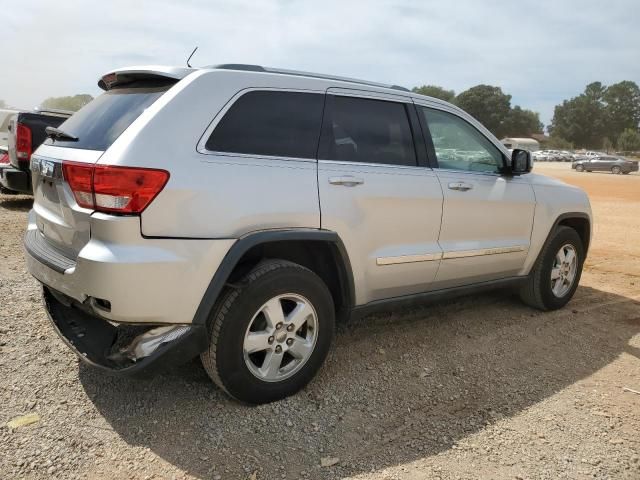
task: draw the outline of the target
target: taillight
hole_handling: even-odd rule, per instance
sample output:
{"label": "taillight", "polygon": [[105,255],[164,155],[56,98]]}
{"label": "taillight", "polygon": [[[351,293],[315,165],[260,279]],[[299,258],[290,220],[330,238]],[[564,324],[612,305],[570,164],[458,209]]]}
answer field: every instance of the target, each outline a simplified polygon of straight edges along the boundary
{"label": "taillight", "polygon": [[62,166],[63,168],[63,174],[69,185],[79,206],[86,208],[94,208],[93,185],[92,186],[94,165],[90,164],[84,164],[64,161]]}
{"label": "taillight", "polygon": [[32,136],[31,129],[27,126],[18,122],[16,125],[16,155],[19,161],[29,161],[31,157],[32,151]]}
{"label": "taillight", "polygon": [[168,181],[169,173],[164,170],[143,168],[99,165],[91,165],[64,161],[63,166],[63,172],[79,206],[94,209],[98,211],[134,214],[142,212],[160,192]]}
{"label": "taillight", "polygon": [[8,154],[4,153],[6,154],[0,154],[0,164],[8,164],[9,162],[9,158]]}

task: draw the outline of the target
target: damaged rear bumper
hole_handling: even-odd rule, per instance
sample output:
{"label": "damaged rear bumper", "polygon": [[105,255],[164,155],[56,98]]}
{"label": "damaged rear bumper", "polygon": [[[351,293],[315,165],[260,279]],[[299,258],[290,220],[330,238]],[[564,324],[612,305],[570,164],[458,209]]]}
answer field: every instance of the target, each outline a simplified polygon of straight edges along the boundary
{"label": "damaged rear bumper", "polygon": [[43,299],[50,321],[61,338],[84,362],[107,372],[120,376],[144,376],[158,371],[168,366],[174,366],[187,362],[204,351],[208,345],[206,328],[201,325],[136,325],[116,324],[87,312],[82,306],[62,294],[43,287]]}

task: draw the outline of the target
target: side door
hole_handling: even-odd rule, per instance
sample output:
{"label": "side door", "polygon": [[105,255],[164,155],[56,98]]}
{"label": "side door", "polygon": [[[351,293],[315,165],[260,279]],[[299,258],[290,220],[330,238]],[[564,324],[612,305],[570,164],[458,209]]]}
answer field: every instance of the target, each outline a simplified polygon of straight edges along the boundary
{"label": "side door", "polygon": [[454,111],[447,111],[422,105],[418,107],[418,115],[423,124],[428,141],[428,149],[435,158],[438,166],[435,170],[443,190],[444,200],[442,223],[439,239],[440,246],[443,250],[443,258],[436,278],[437,288],[443,288],[464,285],[503,278],[519,274],[524,265],[529,248],[534,216],[535,200],[533,189],[525,176],[503,176],[497,172],[503,163],[504,153],[480,129],[471,118],[464,118]]}
{"label": "side door", "polygon": [[356,90],[329,88],[327,93],[321,138],[318,156],[318,183],[321,212],[321,228],[338,232],[349,254],[356,287],[356,305],[382,299],[422,292],[430,288],[437,272],[442,252],[438,244],[443,198],[441,187],[433,170],[427,166],[426,147],[411,98]]}

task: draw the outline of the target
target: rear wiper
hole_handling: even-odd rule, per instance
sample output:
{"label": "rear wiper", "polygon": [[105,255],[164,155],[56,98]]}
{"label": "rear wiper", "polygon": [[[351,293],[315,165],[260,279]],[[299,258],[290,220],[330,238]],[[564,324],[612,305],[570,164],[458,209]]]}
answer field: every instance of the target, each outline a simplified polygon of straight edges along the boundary
{"label": "rear wiper", "polygon": [[78,141],[78,137],[74,136],[59,129],[51,126],[46,126],[45,131],[47,137],[57,140]]}

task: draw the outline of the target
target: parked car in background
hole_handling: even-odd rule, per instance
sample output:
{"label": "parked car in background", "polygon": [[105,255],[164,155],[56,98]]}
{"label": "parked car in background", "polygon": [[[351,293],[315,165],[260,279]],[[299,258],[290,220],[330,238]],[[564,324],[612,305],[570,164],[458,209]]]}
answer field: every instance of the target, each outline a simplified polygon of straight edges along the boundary
{"label": "parked car in background", "polygon": [[606,154],[602,152],[592,151],[586,151],[584,154],[585,156],[590,158],[593,157],[597,157],[606,156]]}
{"label": "parked car in background", "polygon": [[5,190],[20,193],[32,194],[30,163],[32,152],[43,143],[47,136],[45,129],[49,127],[57,127],[73,114],[73,112],[58,110],[39,110],[31,112],[19,112],[9,117],[8,128],[9,132],[8,139],[8,157],[9,163],[0,164],[0,186]]}
{"label": "parked car in background", "polygon": [[622,157],[602,155],[597,157],[593,156],[572,163],[572,168],[579,172],[608,171],[614,174],[628,174],[634,171],[638,171],[638,162],[636,161],[628,160]]}
{"label": "parked car in background", "polygon": [[545,150],[539,150],[541,151],[536,151],[532,153],[532,157],[535,161],[540,162],[550,161],[550,157],[549,153]]}
{"label": "parked car in background", "polygon": [[200,354],[204,368],[215,383],[234,398],[253,403],[271,402],[299,391],[315,376],[331,347],[336,321],[426,300],[499,287],[517,288],[524,303],[546,311],[563,307],[575,293],[590,242],[592,217],[588,197],[581,189],[531,172],[531,153],[516,148],[512,154],[478,121],[452,104],[389,85],[302,72],[236,64],[199,68],[149,66],[117,70],[102,77],[98,84],[105,91],[57,129],[33,155],[34,201],[24,239],[28,271],[43,284],[44,305],[55,330],[83,361],[121,376],[187,361]]}
{"label": "parked car in background", "polygon": [[18,110],[6,109],[0,109],[0,158],[8,149],[8,139],[9,133],[8,128],[11,117],[19,112]]}

